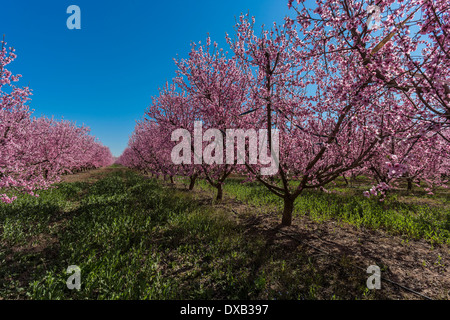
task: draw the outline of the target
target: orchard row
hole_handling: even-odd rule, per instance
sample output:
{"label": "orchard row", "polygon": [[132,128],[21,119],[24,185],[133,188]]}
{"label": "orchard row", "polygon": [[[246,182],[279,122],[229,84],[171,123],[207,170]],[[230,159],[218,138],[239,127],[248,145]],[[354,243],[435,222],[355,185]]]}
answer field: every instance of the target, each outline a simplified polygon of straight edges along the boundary
{"label": "orchard row", "polygon": [[[450,11],[447,1],[396,1],[317,0],[314,9],[306,8],[300,0],[295,8],[290,0],[289,5],[295,17],[285,19],[283,24],[260,29],[255,27],[255,18],[242,14],[235,27],[235,34],[225,36],[229,48],[223,49],[208,38],[205,44],[193,44],[188,58],[176,60],[177,72],[173,80],[162,87],[137,125],[127,148],[118,161],[123,165],[157,175],[190,177],[192,189],[197,178],[204,178],[217,189],[217,200],[221,199],[223,185],[230,174],[237,173],[259,182],[284,200],[283,225],[291,224],[294,200],[308,189],[323,189],[337,178],[364,175],[373,178],[374,187],[366,192],[367,196],[383,198],[388,190],[395,187],[398,180],[407,179],[409,188],[416,184],[427,188],[428,192],[439,186],[446,186],[450,170]],[[205,138],[200,147],[213,158],[225,142],[227,129],[255,130],[266,129],[268,134],[267,153],[272,151],[272,128],[279,131],[279,167],[275,176],[262,176],[259,171],[265,164],[246,161],[239,163],[234,151],[235,163],[199,163],[194,161],[194,152],[190,153],[191,160],[175,165],[170,155],[178,143],[188,143],[193,151],[198,148],[194,140],[181,141],[171,133],[182,128],[195,137],[195,121],[200,121],[205,129],[214,128],[223,134]],[[379,28],[368,27],[372,12],[367,12],[367,5],[377,5],[381,14]]]}
{"label": "orchard row", "polygon": [[[47,188],[52,184],[60,180],[61,175],[108,165],[112,164],[114,160],[109,149],[97,141],[95,137],[91,136],[87,127],[80,127],[70,121],[64,120],[58,121],[52,118],[40,117],[41,118],[32,117],[32,112],[26,104],[30,99],[31,91],[28,87],[18,87],[13,84],[19,80],[20,75],[14,75],[5,67],[16,58],[13,48],[7,49],[6,43],[2,40],[0,55],[0,190],[13,190],[34,195],[34,190]],[[0,201],[10,203],[15,200],[17,196],[9,196],[5,193],[0,192]]]}

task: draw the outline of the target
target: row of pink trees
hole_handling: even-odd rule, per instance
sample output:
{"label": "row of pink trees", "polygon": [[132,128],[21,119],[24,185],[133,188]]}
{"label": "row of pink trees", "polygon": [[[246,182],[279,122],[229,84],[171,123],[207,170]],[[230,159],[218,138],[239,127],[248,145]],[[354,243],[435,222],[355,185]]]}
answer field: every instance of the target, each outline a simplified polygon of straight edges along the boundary
{"label": "row of pink trees", "polygon": [[[245,129],[255,125],[246,123],[247,119],[239,116],[248,108],[249,81],[235,59],[229,59],[222,50],[218,49],[217,44],[211,44],[208,38],[206,46],[193,45],[188,59],[184,59],[176,62],[178,66],[178,75],[172,84],[167,84],[153,100],[151,105],[146,112],[144,120],[138,123],[129,144],[129,148],[119,160],[119,163],[146,171],[172,176],[176,174],[189,177],[191,181],[189,188],[193,188],[196,179],[200,176],[204,177],[217,191],[216,199],[221,201],[223,194],[223,185],[226,179],[237,167],[233,164],[220,164],[215,161],[208,161],[206,153],[213,159],[226,154],[209,143],[225,146],[226,137],[226,129],[237,128]],[[200,142],[190,139],[188,148],[190,163],[184,163],[174,164],[171,159],[172,150],[176,144],[172,139],[172,132],[178,129],[186,130],[192,138],[198,130],[202,136]],[[195,154],[195,143],[199,143],[200,154]],[[196,120],[202,123],[201,128],[193,126]],[[215,134],[208,137],[208,131]],[[136,159],[141,160],[137,166]]]}
{"label": "row of pink trees", "polygon": [[[38,118],[34,117],[26,104],[31,94],[29,87],[19,88],[13,84],[19,80],[20,75],[14,75],[5,67],[16,58],[13,48],[5,48],[6,43],[2,42],[0,54],[0,190],[16,190],[34,195],[34,190],[47,188],[53,183],[57,182],[62,174],[109,165],[113,163],[113,158],[109,149],[98,142],[94,137],[89,135],[89,129],[85,127],[79,127],[69,121],[64,120],[58,121],[44,117]],[[0,197],[1,202],[11,203],[15,198],[2,193]]]}
{"label": "row of pink trees", "polygon": [[[274,24],[271,29],[254,30],[255,19],[244,14],[237,22],[235,37],[226,36],[234,56],[229,57],[208,39],[206,46],[194,45],[187,59],[176,61],[178,72],[172,83],[161,90],[146,113],[146,118],[139,124],[121,161],[124,165],[158,172],[194,176],[201,175],[218,190],[217,200],[221,198],[221,186],[231,172],[236,171],[258,181],[284,201],[282,224],[291,225],[294,201],[307,189],[322,188],[340,176],[356,172],[372,176],[379,182],[367,195],[384,194],[399,177],[407,178],[410,183],[424,181],[430,186],[445,184],[449,173],[449,137],[448,104],[449,56],[448,52],[449,10],[444,1],[405,1],[395,5],[392,1],[378,1],[366,4],[362,1],[345,0],[339,1],[319,0],[313,9],[305,7],[302,1],[297,1],[296,20],[286,18],[283,25]],[[251,132],[267,129],[267,144],[259,155],[273,151],[274,143],[279,142],[278,170],[274,176],[261,175],[260,169],[267,163],[252,163],[248,157],[239,162],[236,156],[233,164],[222,164],[217,158],[227,158],[227,152],[217,154],[216,146],[227,140],[227,129],[239,129]],[[193,138],[185,142],[194,150],[197,142],[203,152],[216,160],[211,163],[190,161],[176,164],[169,157],[176,143],[183,143],[184,138],[171,139],[174,131],[181,128],[195,134],[194,121],[201,121],[205,129],[215,129],[219,131],[196,142]],[[368,5],[376,5],[382,14],[379,28],[372,28],[368,23],[372,13],[368,11]],[[246,142],[247,152],[252,148],[249,138]],[[190,153],[191,161],[198,155]]]}

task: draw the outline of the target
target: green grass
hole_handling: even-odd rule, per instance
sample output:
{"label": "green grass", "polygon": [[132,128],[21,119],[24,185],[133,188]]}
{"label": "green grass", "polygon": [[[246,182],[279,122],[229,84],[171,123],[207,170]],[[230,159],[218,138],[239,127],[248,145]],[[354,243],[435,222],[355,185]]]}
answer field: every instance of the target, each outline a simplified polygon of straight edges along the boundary
{"label": "green grass", "polygon": [[[361,185],[356,188],[345,187],[339,182],[335,185],[329,186],[328,190],[333,192],[328,193],[317,190],[306,190],[296,199],[294,212],[296,216],[307,215],[316,221],[334,219],[354,225],[375,229],[381,228],[393,234],[400,235],[414,239],[425,239],[433,243],[445,243],[450,244],[450,201],[449,193],[441,192],[433,196],[423,194],[418,190],[410,195],[399,192],[392,192],[385,201],[381,202],[376,199],[370,199],[363,196],[362,191],[370,189],[369,185]],[[239,200],[253,205],[261,211],[272,211],[282,213],[283,201],[258,182],[243,183],[241,178],[231,178],[226,181],[224,187],[224,193]],[[199,187],[205,190],[213,190],[206,181],[198,181]]]}
{"label": "green grass", "polygon": [[[39,198],[23,195],[11,205],[0,204],[0,297],[4,299],[371,299],[387,298],[388,291],[368,291],[365,285],[367,275],[352,269],[350,260],[314,255],[309,248],[299,247],[298,243],[278,241],[275,232],[264,233],[249,222],[239,223],[222,209],[202,204],[190,193],[171,189],[154,180],[147,179],[129,170],[116,170],[93,183],[81,182],[59,184],[58,188],[42,191]],[[266,195],[260,200],[255,200],[264,193],[263,189],[243,187],[230,183],[226,188],[227,192],[244,192],[240,196],[253,202],[260,201],[278,205],[277,201]],[[65,271],[70,264],[81,267],[81,290],[69,290],[66,285],[67,275]],[[303,206],[321,210],[316,204],[322,201],[309,199]]]}

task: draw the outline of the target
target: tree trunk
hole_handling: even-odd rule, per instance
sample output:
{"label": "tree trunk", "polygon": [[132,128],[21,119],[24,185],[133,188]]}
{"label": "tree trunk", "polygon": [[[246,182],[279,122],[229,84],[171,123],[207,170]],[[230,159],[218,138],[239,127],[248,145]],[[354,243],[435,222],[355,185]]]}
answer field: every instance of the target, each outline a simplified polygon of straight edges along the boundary
{"label": "tree trunk", "polygon": [[282,219],[282,225],[286,226],[290,226],[292,223],[292,217],[294,205],[294,201],[290,196],[289,198],[288,196],[284,198],[284,209]]}
{"label": "tree trunk", "polygon": [[407,179],[407,183],[408,183],[407,188],[408,194],[411,190],[412,192],[413,187],[413,183],[412,179]]}
{"label": "tree trunk", "polygon": [[221,201],[223,198],[223,193],[222,184],[218,184],[216,188],[217,188],[217,194],[216,199],[217,201]]}
{"label": "tree trunk", "polygon": [[357,175],[352,174],[350,178],[350,187],[353,187],[356,181]]}
{"label": "tree trunk", "polygon": [[170,176],[170,181],[173,185],[174,183],[173,176]]}
{"label": "tree trunk", "polygon": [[190,175],[190,179],[189,190],[193,190],[194,188],[197,176],[196,175],[192,175],[191,177]]}
{"label": "tree trunk", "polygon": [[344,174],[342,176],[346,184],[347,187],[349,184],[348,180],[347,179]]}

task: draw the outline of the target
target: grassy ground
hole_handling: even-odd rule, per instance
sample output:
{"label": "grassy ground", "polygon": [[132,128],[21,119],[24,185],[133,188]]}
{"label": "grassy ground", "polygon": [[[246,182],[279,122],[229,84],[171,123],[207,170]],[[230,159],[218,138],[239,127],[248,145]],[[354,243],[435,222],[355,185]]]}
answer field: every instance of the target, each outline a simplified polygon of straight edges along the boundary
{"label": "grassy ground", "polygon": [[[327,187],[328,193],[317,190],[307,190],[296,200],[294,214],[298,216],[305,215],[315,220],[325,220],[334,219],[360,227],[376,229],[380,228],[396,235],[400,235],[412,239],[424,239],[437,244],[445,243],[450,244],[450,194],[447,189],[441,189],[434,195],[428,195],[418,189],[408,194],[403,190],[391,191],[386,200],[381,202],[376,199],[369,199],[363,196],[363,191],[370,189],[370,182],[360,177],[353,188],[344,185],[343,181],[339,180],[334,184]],[[239,200],[261,208],[262,213],[270,208],[274,211],[282,212],[283,204],[282,200],[259,183],[242,183],[242,178],[235,177],[227,180],[224,186],[225,193]],[[199,186],[205,190],[215,191],[206,181],[200,181]]]}
{"label": "grassy ground", "polygon": [[[7,299],[374,299],[405,298],[404,294],[395,289],[368,290],[366,286],[367,274],[356,269],[352,256],[341,255],[337,257],[324,255],[279,234],[277,228],[259,228],[257,212],[234,215],[226,206],[212,205],[207,193],[189,192],[139,175],[127,169],[116,167],[101,171],[78,180],[72,177],[57,188],[40,192],[40,197],[22,196],[11,205],[0,204],[0,298]],[[445,242],[449,239],[445,216],[449,212],[421,211],[413,206],[399,206],[409,218],[396,229],[394,222],[402,219],[382,218],[377,205],[359,199],[349,203],[334,196],[317,194],[306,197],[295,205],[298,213],[307,209],[311,216],[338,217],[350,222],[384,226],[395,231]],[[227,194],[249,202],[263,210],[280,204],[258,186],[245,186],[233,180],[225,188]],[[81,290],[68,290],[66,268],[74,264],[81,268]],[[202,189],[208,188],[200,182]]]}

